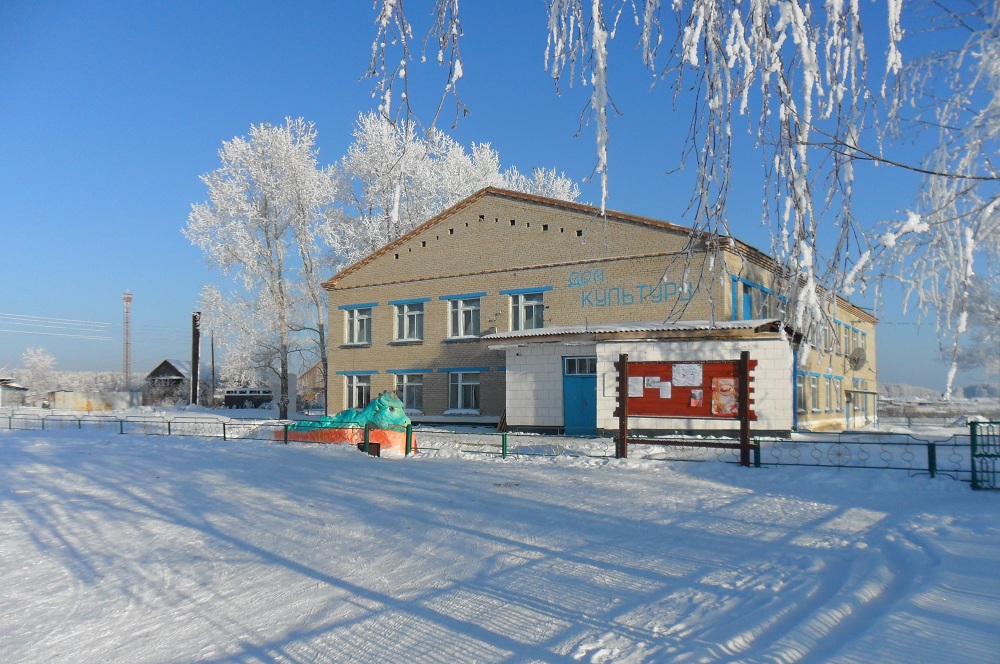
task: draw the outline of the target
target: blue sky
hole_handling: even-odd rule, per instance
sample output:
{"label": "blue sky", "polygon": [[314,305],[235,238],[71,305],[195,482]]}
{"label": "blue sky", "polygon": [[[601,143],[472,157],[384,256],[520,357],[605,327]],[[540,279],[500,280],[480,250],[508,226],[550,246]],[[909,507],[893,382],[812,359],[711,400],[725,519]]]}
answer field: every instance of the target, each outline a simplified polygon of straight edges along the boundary
{"label": "blue sky", "polygon": [[[18,2],[0,2],[0,250],[5,274],[0,281],[0,330],[24,329],[11,321],[24,317],[104,323],[86,326],[55,322],[30,332],[0,331],[0,371],[20,366],[24,347],[41,346],[55,356],[61,370],[122,370],[122,292],[132,291],[132,369],[147,372],[164,359],[190,356],[190,320],[202,284],[216,280],[197,250],[181,235],[191,204],[207,198],[199,176],[216,168],[221,142],[247,133],[250,125],[301,116],[317,123],[321,163],[332,163],[345,154],[358,113],[373,110],[372,81],[362,80],[370,56],[374,14],[370,2]],[[591,175],[595,159],[593,129],[577,130],[589,90],[578,85],[558,96],[544,66],[545,2],[526,1],[464,5],[462,100],[471,111],[450,134],[462,143],[491,142],[505,166],[557,168],[580,182]],[[667,176],[675,167],[689,116],[671,111],[668,86],[650,87],[651,75],[640,67],[630,34],[618,38],[611,53],[611,95],[621,114],[611,119],[609,208],[684,224],[691,183],[684,172]],[[943,388],[945,367],[934,359],[936,346],[932,323],[919,326],[890,301],[878,337],[880,380]],[[860,174],[859,211],[872,220],[898,217],[911,201],[917,180],[881,169]],[[734,234],[767,250],[769,237],[758,225],[760,190],[747,185],[737,188],[730,207]],[[411,95],[424,116],[436,105],[446,72],[430,64],[410,68]],[[583,181],[583,202],[599,203],[599,185]],[[742,167],[752,175],[760,159],[749,153]],[[57,336],[84,333],[104,340]],[[410,2],[410,13],[432,3]],[[448,129],[451,116],[446,106],[442,127]],[[415,14],[421,39],[424,20]]]}

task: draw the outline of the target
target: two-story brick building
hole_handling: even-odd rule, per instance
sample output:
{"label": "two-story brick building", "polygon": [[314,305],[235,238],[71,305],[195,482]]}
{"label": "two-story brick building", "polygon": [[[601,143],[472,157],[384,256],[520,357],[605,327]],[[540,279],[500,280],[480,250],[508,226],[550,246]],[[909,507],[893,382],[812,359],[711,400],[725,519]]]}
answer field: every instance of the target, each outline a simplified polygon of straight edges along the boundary
{"label": "two-story brick building", "polygon": [[[780,431],[796,428],[842,428],[874,414],[867,390],[875,385],[874,317],[840,298],[832,298],[832,324],[815,348],[804,354],[796,334],[781,323],[783,302],[775,293],[773,260],[736,239],[717,249],[691,240],[689,228],[609,210],[604,217],[591,206],[489,188],[476,193],[325,282],[329,296],[330,366],[327,395],[329,412],[361,406],[380,391],[397,391],[416,421],[450,419],[495,422],[504,414],[510,427],[548,430],[612,428],[613,397],[606,378],[614,372],[610,357],[626,348],[631,357],[683,362],[729,358],[748,348],[760,362],[755,384],[762,429]],[[704,422],[646,423],[651,427],[702,429]],[[581,401],[584,405],[586,421],[578,422]]]}

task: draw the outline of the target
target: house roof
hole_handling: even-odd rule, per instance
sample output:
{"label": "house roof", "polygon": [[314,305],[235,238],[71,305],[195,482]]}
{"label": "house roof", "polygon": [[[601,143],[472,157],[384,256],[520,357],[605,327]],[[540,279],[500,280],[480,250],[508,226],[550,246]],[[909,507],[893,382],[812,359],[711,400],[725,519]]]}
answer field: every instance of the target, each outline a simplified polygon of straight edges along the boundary
{"label": "house roof", "polygon": [[166,359],[157,365],[146,377],[156,374],[162,375],[161,369],[171,368],[174,372],[184,379],[191,379],[191,361],[187,360]]}
{"label": "house roof", "polygon": [[[487,186],[436,215],[407,233],[342,270],[321,285],[328,290],[335,289],[339,280],[363,268],[375,260],[407,242],[412,238],[432,227],[445,221],[464,209],[487,197],[497,197],[580,213],[594,217],[602,216],[601,209],[596,206]],[[766,253],[736,238],[725,235],[722,239],[724,250],[736,253],[744,260],[770,268],[777,265],[777,261]],[[691,228],[651,218],[607,209],[603,214],[605,219],[637,224],[666,231],[691,234]],[[873,315],[838,296],[841,303],[850,308],[855,315],[873,324],[878,321]]]}
{"label": "house roof", "polygon": [[760,332],[771,331],[775,332],[781,329],[782,323],[777,319],[758,319],[756,320],[722,321],[711,322],[698,320],[673,322],[653,321],[641,322],[609,323],[546,327],[528,330],[501,332],[483,335],[484,340],[498,340],[542,337],[579,335],[588,334],[598,336],[626,333],[649,334],[657,333],[657,336],[682,336],[694,332],[731,331]]}
{"label": "house roof", "polygon": [[[360,269],[374,260],[406,242],[412,237],[425,231],[484,198],[492,196],[577,212],[596,217],[601,215],[600,207],[493,187],[487,187],[458,202],[404,235],[342,270],[324,283],[323,288],[332,289],[340,279]],[[660,229],[690,234],[690,228],[646,217],[606,209],[604,216],[608,219],[640,224]]]}

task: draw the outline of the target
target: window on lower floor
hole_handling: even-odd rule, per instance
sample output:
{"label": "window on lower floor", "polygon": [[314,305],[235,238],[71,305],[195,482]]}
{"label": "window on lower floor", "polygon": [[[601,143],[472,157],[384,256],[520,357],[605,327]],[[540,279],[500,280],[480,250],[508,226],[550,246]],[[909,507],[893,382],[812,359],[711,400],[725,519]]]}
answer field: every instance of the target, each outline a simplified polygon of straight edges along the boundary
{"label": "window on lower floor", "polygon": [[833,408],[833,398],[832,394],[833,386],[833,381],[831,376],[824,376],[825,400],[825,410],[828,412],[832,412]]}
{"label": "window on lower floor", "polygon": [[349,375],[344,378],[346,378],[346,404],[347,408],[351,408],[360,409],[366,407],[371,401],[371,375]]}
{"label": "window on lower floor", "polygon": [[395,381],[396,395],[403,402],[405,411],[423,411],[423,374],[397,374]]}
{"label": "window on lower floor", "polygon": [[597,371],[597,357],[568,357],[564,359],[564,371],[565,375],[596,375]]}
{"label": "window on lower floor", "polygon": [[843,390],[842,378],[836,377],[834,380],[834,390],[836,410],[841,412],[843,409],[843,399],[844,395]]}
{"label": "window on lower floor", "polygon": [[480,410],[480,372],[451,372],[449,376],[449,410]]}
{"label": "window on lower floor", "polygon": [[796,405],[797,411],[801,413],[806,411],[805,377],[803,374],[796,374]]}
{"label": "window on lower floor", "polygon": [[814,411],[820,411],[820,405],[819,377],[814,375],[809,377],[810,387],[810,403]]}

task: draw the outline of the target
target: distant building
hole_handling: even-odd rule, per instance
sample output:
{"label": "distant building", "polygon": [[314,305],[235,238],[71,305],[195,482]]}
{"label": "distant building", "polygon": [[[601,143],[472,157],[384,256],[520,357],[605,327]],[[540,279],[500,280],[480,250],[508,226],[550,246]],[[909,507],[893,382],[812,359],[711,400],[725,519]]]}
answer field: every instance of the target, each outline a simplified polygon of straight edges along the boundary
{"label": "distant building", "polygon": [[[168,359],[163,361],[152,370],[145,378],[144,403],[149,404],[184,401],[190,399],[191,362],[187,360]],[[206,399],[211,395],[209,383],[212,369],[203,366],[200,371],[200,382],[199,394]]]}
{"label": "distant building", "polygon": [[323,372],[322,363],[317,363],[300,375],[298,381],[298,394],[301,401],[299,407],[307,409],[323,409],[326,396],[326,377]]}
{"label": "distant building", "polygon": [[11,378],[0,378],[0,407],[17,407],[25,405],[25,399],[28,389],[16,383]]}

